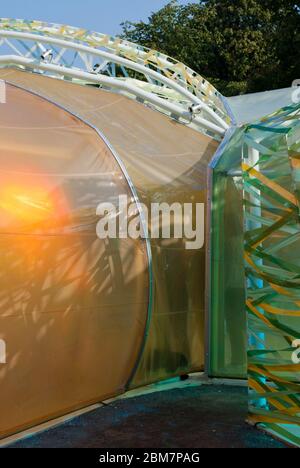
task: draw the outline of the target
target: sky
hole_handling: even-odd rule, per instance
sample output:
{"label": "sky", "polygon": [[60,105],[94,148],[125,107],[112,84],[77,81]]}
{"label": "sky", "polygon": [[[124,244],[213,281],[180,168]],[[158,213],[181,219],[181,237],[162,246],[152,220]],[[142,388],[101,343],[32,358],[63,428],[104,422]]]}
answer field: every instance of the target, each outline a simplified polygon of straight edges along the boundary
{"label": "sky", "polygon": [[[104,33],[115,35],[121,32],[120,22],[127,20],[133,21],[146,20],[152,12],[158,10],[168,3],[169,0],[45,0],[8,0],[5,2],[1,2],[0,15],[5,18],[33,19],[62,24],[67,24],[93,30]],[[179,0],[179,3],[184,4],[190,3],[193,0]]]}

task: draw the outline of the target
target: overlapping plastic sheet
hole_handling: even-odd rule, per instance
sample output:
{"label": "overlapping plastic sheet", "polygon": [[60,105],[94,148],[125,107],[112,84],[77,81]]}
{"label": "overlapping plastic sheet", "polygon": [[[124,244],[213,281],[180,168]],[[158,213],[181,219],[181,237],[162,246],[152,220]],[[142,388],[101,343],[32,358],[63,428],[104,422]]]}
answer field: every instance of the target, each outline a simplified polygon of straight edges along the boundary
{"label": "overlapping plastic sheet", "polygon": [[[289,106],[255,123],[232,130],[210,164],[212,189],[210,258],[211,265],[210,304],[211,327],[210,332],[210,375],[222,377],[246,377],[248,367],[250,422],[264,426],[266,430],[295,445],[300,445],[300,340],[300,296],[300,261],[298,253],[300,249],[299,189],[300,131],[300,106]],[[243,273],[243,255],[245,259],[246,278]],[[246,288],[246,314],[244,308]],[[248,359],[245,351],[248,347]]]}
{"label": "overlapping plastic sheet", "polygon": [[[206,202],[209,170],[212,190],[211,235],[208,259],[212,267],[208,299],[211,322],[210,339],[210,376],[245,378],[247,374],[247,329],[248,333],[248,374],[250,389],[250,419],[290,442],[299,445],[299,366],[295,339],[299,339],[300,273],[299,169],[300,151],[300,106],[288,107],[257,123],[231,131],[215,155],[219,143],[118,94],[10,69],[1,71],[0,78],[7,80],[7,103],[0,114],[1,205],[0,212],[1,285],[0,290],[1,339],[7,341],[9,362],[1,371],[0,435],[4,435],[117,394],[127,389],[204,368],[205,249],[186,250],[185,240],[174,239],[100,240],[96,235],[96,208],[101,201],[118,203],[118,196],[125,194],[138,205],[142,202],[149,208],[152,202]],[[246,260],[246,279],[244,273],[244,256]]]}
{"label": "overlapping plastic sheet", "polygon": [[7,365],[1,366],[0,437],[15,432],[23,428],[119,393],[124,389],[136,363],[144,338],[149,297],[149,274],[145,240],[100,240],[96,234],[96,211],[98,204],[104,201],[115,202],[120,193],[132,196],[129,186],[111,152],[95,131],[58,107],[15,87],[6,85],[6,102],[0,109],[0,243],[0,337],[7,345]]}
{"label": "overlapping plastic sheet", "polygon": [[245,292],[245,281],[243,271],[243,184],[241,168],[243,149],[247,126],[249,122],[253,122],[283,107],[291,105],[292,101],[292,88],[227,98],[229,104],[240,128],[230,130],[210,165],[211,195],[211,224],[209,258],[211,276],[208,294],[209,299],[210,333],[210,349],[209,374],[214,377],[247,378],[247,327],[246,316],[244,312]]}
{"label": "overlapping plastic sheet", "polygon": [[244,95],[240,95],[226,98],[237,123],[241,125],[256,121],[286,106],[292,105],[293,101],[293,97],[291,88],[283,88],[285,89],[274,90],[256,93],[252,93]]}
{"label": "overlapping plastic sheet", "polygon": [[241,150],[243,138],[243,129],[231,133],[220,147],[210,165],[211,173],[211,224],[209,258],[210,266],[210,287],[208,292],[209,300],[210,329],[209,346],[210,353],[209,368],[209,375],[213,377],[247,378],[247,334],[246,315],[244,311],[245,297],[245,288],[243,258],[243,218],[242,197]]}
{"label": "overlapping plastic sheet", "polygon": [[300,338],[300,260],[299,255],[300,243],[299,194],[300,129],[300,105],[287,107],[256,124],[247,126],[244,131],[243,164],[245,227],[245,251],[247,288],[248,337],[249,341],[248,360],[248,373],[250,392],[250,420],[255,423],[262,423],[264,427],[293,444],[300,445],[300,368],[298,347],[300,343],[295,341]]}
{"label": "overlapping plastic sheet", "polygon": [[[204,369],[204,346],[205,250],[186,250],[185,240],[175,239],[101,240],[96,235],[96,207],[102,201],[118,204],[118,196],[124,194],[149,206],[151,202],[205,202],[207,189],[207,166],[219,143],[122,96],[97,89],[12,70],[1,70],[1,77],[6,79],[8,91],[7,102],[1,109],[1,170],[2,186],[0,219],[2,260],[1,267],[1,338],[7,342],[9,365],[3,367],[0,376],[1,395],[0,430],[3,435],[120,393],[130,386],[134,387],[177,375]],[[100,131],[108,140],[102,140]]]}

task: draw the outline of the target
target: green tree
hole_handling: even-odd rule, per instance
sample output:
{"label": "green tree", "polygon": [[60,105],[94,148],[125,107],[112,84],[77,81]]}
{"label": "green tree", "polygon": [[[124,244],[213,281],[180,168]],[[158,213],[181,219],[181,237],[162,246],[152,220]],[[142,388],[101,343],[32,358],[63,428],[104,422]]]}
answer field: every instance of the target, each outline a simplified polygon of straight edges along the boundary
{"label": "green tree", "polygon": [[300,44],[300,2],[285,0],[208,0],[181,6],[176,0],[173,0],[158,12],[152,14],[147,22],[123,22],[123,37],[145,46],[159,50],[185,63],[212,82],[222,92],[227,95],[266,90],[290,85],[293,79],[300,78],[300,62],[298,55]]}

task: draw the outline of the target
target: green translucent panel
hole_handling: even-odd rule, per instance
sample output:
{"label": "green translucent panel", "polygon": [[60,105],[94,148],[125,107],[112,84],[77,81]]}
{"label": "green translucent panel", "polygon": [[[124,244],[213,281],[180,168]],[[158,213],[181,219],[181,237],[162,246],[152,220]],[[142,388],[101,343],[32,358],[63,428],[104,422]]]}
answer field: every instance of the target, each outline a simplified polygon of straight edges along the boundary
{"label": "green translucent panel", "polygon": [[210,323],[210,375],[215,377],[246,378],[247,372],[246,337],[247,333],[245,307],[245,286],[243,262],[243,214],[241,168],[241,152],[243,141],[243,131],[237,130],[228,143],[219,153],[215,159],[212,171],[212,200],[211,223],[211,245],[210,262],[211,266]]}
{"label": "green translucent panel", "polygon": [[[295,340],[300,338],[300,214],[299,210],[300,192],[300,106],[286,108],[254,125],[248,125],[236,130],[214,160],[212,170],[211,254],[210,252],[211,272],[210,311],[211,315],[210,336],[211,353],[210,376],[245,377],[247,372],[250,392],[249,410],[251,420],[264,426],[266,430],[293,444],[300,446],[300,364],[291,357],[295,354]],[[245,255],[246,279],[242,274]],[[244,243],[242,233],[244,225]],[[243,175],[241,179],[241,162]]]}
{"label": "green translucent panel", "polygon": [[300,364],[293,360],[295,340],[300,338],[300,227],[299,216],[300,106],[294,106],[282,110],[255,125],[244,127],[244,139],[243,158],[245,249],[247,285],[248,344],[248,374],[250,393],[250,417],[253,422],[263,424],[266,429],[287,441],[300,446]]}

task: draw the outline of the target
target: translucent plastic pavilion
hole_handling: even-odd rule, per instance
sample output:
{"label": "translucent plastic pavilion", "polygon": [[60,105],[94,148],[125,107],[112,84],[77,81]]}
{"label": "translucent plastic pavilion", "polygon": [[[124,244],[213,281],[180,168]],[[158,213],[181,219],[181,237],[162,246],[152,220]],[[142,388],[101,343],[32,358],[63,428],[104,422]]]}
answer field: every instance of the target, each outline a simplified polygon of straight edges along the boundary
{"label": "translucent plastic pavilion", "polygon": [[[204,371],[210,376],[249,379],[249,420],[295,445],[300,445],[300,417],[299,396],[300,364],[293,361],[296,340],[300,338],[300,228],[299,217],[300,105],[292,104],[292,90],[226,99],[208,82],[189,68],[164,55],[117,38],[67,26],[3,19],[0,23],[0,255],[0,342],[6,346],[6,360],[0,364],[0,438],[125,392],[129,389],[183,374]],[[126,194],[136,206],[141,225],[145,227],[141,203],[149,207],[152,202],[206,203],[206,246],[198,250],[185,250],[185,239],[153,239],[145,233],[144,239],[99,239],[96,234],[96,208],[100,202],[115,201],[120,194]]]}

